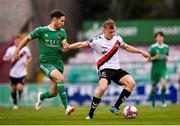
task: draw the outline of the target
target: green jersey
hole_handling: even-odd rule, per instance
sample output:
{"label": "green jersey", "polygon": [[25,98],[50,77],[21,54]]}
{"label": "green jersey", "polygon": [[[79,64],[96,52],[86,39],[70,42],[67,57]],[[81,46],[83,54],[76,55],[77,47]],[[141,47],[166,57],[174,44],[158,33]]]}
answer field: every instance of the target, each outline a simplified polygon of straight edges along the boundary
{"label": "green jersey", "polygon": [[150,50],[150,54],[152,57],[159,53],[160,56],[159,59],[155,59],[157,60],[152,61],[151,74],[151,79],[152,79],[154,83],[156,83],[162,79],[167,79],[167,70],[166,61],[167,63],[166,57],[167,57],[169,53],[169,49],[168,45],[164,44],[160,45],[158,43],[154,43],[156,44],[151,45]]}
{"label": "green jersey", "polygon": [[57,30],[53,30],[48,26],[44,26],[46,27],[39,27],[35,29],[35,30],[30,33],[31,38],[33,39],[38,38],[39,42],[40,52],[40,62],[59,63],[63,63],[62,58],[62,42],[66,42],[67,36],[65,30],[61,28],[62,29]]}

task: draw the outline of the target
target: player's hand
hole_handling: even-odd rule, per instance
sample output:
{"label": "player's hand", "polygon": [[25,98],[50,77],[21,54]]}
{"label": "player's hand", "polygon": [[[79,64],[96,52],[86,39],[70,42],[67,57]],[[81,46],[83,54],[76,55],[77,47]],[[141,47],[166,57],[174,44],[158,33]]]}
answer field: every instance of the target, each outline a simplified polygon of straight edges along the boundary
{"label": "player's hand", "polygon": [[147,60],[148,61],[149,61],[151,57],[150,54],[144,51],[143,50],[142,54]]}
{"label": "player's hand", "polygon": [[158,53],[154,56],[149,58],[151,59],[147,60],[150,62],[156,60],[160,58],[160,54]]}
{"label": "player's hand", "polygon": [[70,48],[70,45],[67,43],[63,43],[62,47],[63,45],[63,52],[69,52]]}
{"label": "player's hand", "polygon": [[15,53],[13,56],[13,62],[20,59],[20,57],[19,53]]}

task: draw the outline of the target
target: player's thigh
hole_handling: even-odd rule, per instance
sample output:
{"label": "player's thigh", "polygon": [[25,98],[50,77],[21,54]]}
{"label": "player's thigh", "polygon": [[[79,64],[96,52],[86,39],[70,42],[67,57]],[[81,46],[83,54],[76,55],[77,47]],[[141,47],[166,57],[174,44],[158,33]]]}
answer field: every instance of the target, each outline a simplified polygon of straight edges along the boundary
{"label": "player's thigh", "polygon": [[105,78],[101,78],[99,81],[99,86],[98,84],[99,88],[101,88],[102,90],[106,90],[108,86],[108,80]]}
{"label": "player's thigh", "polygon": [[51,79],[57,83],[63,83],[65,81],[64,76],[58,69],[55,69],[51,71],[50,74]]}
{"label": "player's thigh", "polygon": [[102,97],[108,86],[108,80],[105,78],[101,78],[99,81],[99,83],[96,89],[95,93],[95,97],[100,98]]}
{"label": "player's thigh", "polygon": [[125,85],[125,86],[129,84],[127,83],[131,83],[127,81],[130,80],[134,79],[129,75],[129,73],[122,69],[118,69],[120,70],[116,70],[118,71],[116,72],[114,78],[113,76],[113,80],[116,84],[121,85]]}
{"label": "player's thigh", "polygon": [[127,88],[128,88],[129,91],[132,91],[135,85],[135,82],[132,76],[128,74],[124,76],[120,79],[119,78],[119,83],[123,85]]}
{"label": "player's thigh", "polygon": [[59,71],[57,67],[54,65],[47,63],[41,63],[40,67],[41,69],[49,78],[57,83],[63,83],[64,81],[64,76],[61,71]]}
{"label": "player's thigh", "polygon": [[16,78],[9,76],[9,78],[11,82],[11,91],[14,92],[17,90],[17,85],[18,81],[17,83],[17,78]]}
{"label": "player's thigh", "polygon": [[[101,82],[103,80],[104,81],[104,79],[103,78],[105,78],[108,84],[108,85],[111,83],[111,81],[114,75],[115,75],[115,70],[112,69],[103,69],[103,70],[99,71],[99,81],[101,83]],[[102,79],[102,80],[101,79]]]}
{"label": "player's thigh", "polygon": [[17,85],[17,89],[19,90],[23,90],[24,89],[25,81],[25,76],[18,78]]}

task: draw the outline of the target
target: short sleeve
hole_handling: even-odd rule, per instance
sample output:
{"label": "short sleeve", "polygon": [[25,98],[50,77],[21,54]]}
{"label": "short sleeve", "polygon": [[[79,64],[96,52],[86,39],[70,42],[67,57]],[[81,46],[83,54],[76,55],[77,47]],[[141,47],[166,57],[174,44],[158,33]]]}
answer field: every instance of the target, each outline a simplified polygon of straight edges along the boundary
{"label": "short sleeve", "polygon": [[12,58],[11,57],[11,49],[9,47],[6,51],[4,56]]}
{"label": "short sleeve", "polygon": [[94,48],[95,46],[95,40],[96,39],[92,38],[86,41],[88,42],[88,43],[91,48]]}
{"label": "short sleeve", "polygon": [[123,46],[125,44],[121,36],[117,35],[115,36],[117,36],[117,40],[120,42],[120,46]]}
{"label": "short sleeve", "polygon": [[169,56],[169,47],[167,47],[167,54],[165,55]]}
{"label": "short sleeve", "polygon": [[151,56],[155,56],[156,54],[155,48],[151,47],[150,46],[149,52]]}
{"label": "short sleeve", "polygon": [[31,38],[34,39],[39,37],[41,32],[41,27],[39,27],[35,29],[30,33]]}
{"label": "short sleeve", "polygon": [[67,41],[67,33],[64,31],[62,35],[61,40],[62,43],[66,43]]}

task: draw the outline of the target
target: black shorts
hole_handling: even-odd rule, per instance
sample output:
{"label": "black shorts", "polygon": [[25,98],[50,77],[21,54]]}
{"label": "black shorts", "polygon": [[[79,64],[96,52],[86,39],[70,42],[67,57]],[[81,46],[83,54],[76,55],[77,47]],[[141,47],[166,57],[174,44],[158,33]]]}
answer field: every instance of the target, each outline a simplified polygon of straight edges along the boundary
{"label": "black shorts", "polygon": [[106,78],[108,81],[108,86],[111,82],[112,81],[119,85],[123,85],[120,83],[119,84],[119,80],[126,75],[130,74],[129,73],[121,69],[116,70],[114,69],[104,69],[100,71],[99,72],[99,80],[102,78]]}
{"label": "black shorts", "polygon": [[9,77],[11,81],[11,85],[17,85],[19,83],[23,84],[24,86],[25,82],[25,76],[19,78],[15,78],[10,76]]}

